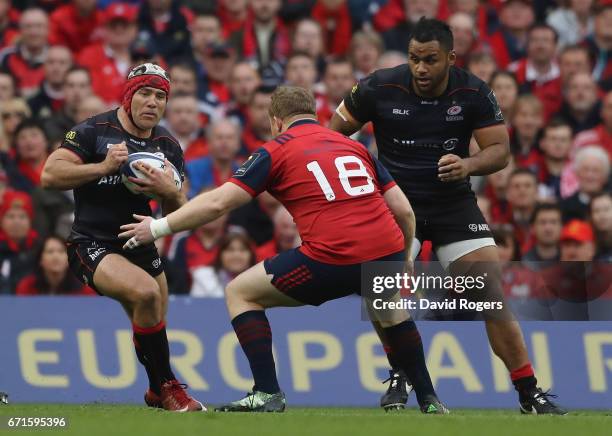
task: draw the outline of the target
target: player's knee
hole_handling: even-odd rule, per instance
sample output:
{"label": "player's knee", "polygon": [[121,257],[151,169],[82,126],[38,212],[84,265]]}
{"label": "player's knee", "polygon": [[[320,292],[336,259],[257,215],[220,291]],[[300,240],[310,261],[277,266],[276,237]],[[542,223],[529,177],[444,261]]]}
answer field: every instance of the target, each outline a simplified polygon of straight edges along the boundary
{"label": "player's knee", "polygon": [[159,286],[154,280],[150,280],[152,281],[147,281],[141,284],[135,289],[133,293],[134,297],[134,303],[138,305],[155,307],[160,306],[162,302],[162,298]]}

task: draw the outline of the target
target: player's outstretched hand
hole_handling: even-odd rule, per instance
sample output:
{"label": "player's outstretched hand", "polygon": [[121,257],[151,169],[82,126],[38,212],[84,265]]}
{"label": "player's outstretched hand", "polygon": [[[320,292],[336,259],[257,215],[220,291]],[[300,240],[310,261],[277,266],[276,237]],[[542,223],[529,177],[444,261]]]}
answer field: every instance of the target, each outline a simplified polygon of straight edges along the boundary
{"label": "player's outstretched hand", "polygon": [[141,179],[133,177],[129,177],[130,181],[137,185],[134,189],[139,192],[156,196],[162,198],[170,198],[178,194],[179,191],[175,183],[172,169],[169,161],[165,158],[165,166],[163,171],[155,169],[143,162],[137,162],[134,167],[147,177],[145,179]]}
{"label": "player's outstretched hand", "polygon": [[124,239],[129,238],[127,242],[123,245],[123,249],[131,249],[153,242],[154,238],[151,232],[150,225],[152,218],[149,216],[143,216],[135,214],[132,216],[139,222],[122,225],[120,229],[124,231],[117,236]]}
{"label": "player's outstretched hand", "polygon": [[105,169],[105,174],[112,174],[118,171],[121,166],[128,158],[128,151],[125,140],[118,144],[109,144],[107,154],[103,162],[102,163]]}
{"label": "player's outstretched hand", "polygon": [[438,166],[438,179],[444,182],[450,182],[462,180],[469,176],[470,172],[467,160],[453,154],[446,154],[439,159]]}

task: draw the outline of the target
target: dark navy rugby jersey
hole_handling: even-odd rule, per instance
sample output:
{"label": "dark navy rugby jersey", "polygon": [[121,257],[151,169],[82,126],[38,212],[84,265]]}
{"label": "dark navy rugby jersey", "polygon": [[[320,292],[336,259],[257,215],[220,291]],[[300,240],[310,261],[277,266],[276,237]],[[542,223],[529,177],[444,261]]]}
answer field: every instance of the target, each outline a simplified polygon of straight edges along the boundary
{"label": "dark navy rugby jersey", "polygon": [[[123,185],[119,171],[113,174],[105,176],[74,189],[75,207],[75,219],[70,237],[71,241],[90,239],[108,242],[119,242],[120,225],[133,222],[132,214],[151,215],[150,199],[142,194],[133,194]],[[117,115],[117,109],[95,116],[76,126],[66,133],[61,147],[74,152],[85,164],[102,162],[106,156],[109,144],[117,144],[125,141],[129,153],[142,152],[160,153],[175,166],[183,179],[184,175],[184,162],[182,148],[166,129],[158,126],[154,128],[150,137],[146,139],[135,137],[122,128]]]}
{"label": "dark navy rugby jersey", "polygon": [[504,119],[493,92],[484,82],[472,74],[456,67],[450,67],[449,85],[442,96],[432,99],[422,98],[413,91],[411,83],[412,75],[408,65],[404,64],[395,68],[378,70],[358,83],[344,100],[345,105],[354,118],[364,123],[372,120],[380,160],[387,168],[397,183],[411,200],[458,196],[471,193],[469,179],[453,182],[441,182],[438,178],[438,161],[443,155],[451,153],[463,157],[469,157],[469,145],[473,130],[503,123]]}

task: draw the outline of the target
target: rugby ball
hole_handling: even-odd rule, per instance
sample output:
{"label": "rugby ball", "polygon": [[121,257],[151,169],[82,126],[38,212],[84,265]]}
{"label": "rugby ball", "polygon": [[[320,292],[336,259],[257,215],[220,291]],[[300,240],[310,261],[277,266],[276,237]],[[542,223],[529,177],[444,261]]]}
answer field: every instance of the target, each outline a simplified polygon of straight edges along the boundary
{"label": "rugby ball", "polygon": [[[166,169],[166,163],[162,153],[137,152],[129,155],[127,160],[120,169],[123,184],[131,192],[135,194],[142,194],[134,189],[137,185],[130,181],[127,177],[134,177],[140,179],[145,179],[146,177],[143,173],[136,169],[135,166],[138,162],[142,162],[155,169],[162,171]],[[182,186],[182,181],[179,173],[175,166],[171,163],[169,163],[173,173],[175,183],[178,189],[180,190]],[[144,194],[152,198],[156,198],[154,195]]]}

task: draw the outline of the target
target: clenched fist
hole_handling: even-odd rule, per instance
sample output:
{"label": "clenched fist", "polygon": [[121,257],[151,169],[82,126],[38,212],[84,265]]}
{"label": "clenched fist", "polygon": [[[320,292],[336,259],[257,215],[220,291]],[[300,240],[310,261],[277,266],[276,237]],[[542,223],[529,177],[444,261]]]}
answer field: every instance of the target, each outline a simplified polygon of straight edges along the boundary
{"label": "clenched fist", "polygon": [[118,171],[122,164],[127,161],[128,157],[128,151],[125,140],[118,144],[109,144],[107,154],[105,159],[102,163],[103,166],[107,175],[112,174]]}

